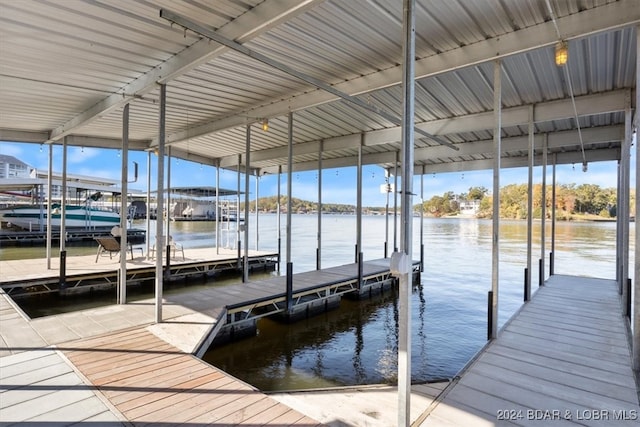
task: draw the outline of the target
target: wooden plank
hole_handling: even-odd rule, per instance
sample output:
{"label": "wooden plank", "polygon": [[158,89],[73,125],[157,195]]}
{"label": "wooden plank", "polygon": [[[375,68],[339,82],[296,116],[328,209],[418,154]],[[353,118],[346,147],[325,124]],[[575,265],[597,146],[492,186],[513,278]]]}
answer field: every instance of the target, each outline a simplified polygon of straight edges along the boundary
{"label": "wooden plank", "polygon": [[[495,417],[497,409],[534,410],[559,410],[574,417],[585,410],[587,417],[576,421],[583,425],[592,426],[637,425],[637,420],[622,420],[588,418],[597,411],[625,410],[629,414],[639,414],[637,392],[630,365],[630,355],[624,324],[622,320],[615,281],[552,276],[545,287],[539,289],[532,300],[507,325],[498,338],[487,347],[422,425],[479,425],[483,423],[502,424]],[[516,419],[510,425],[541,425],[544,419]],[[562,419],[548,420],[557,426],[563,423]]]}
{"label": "wooden plank", "polygon": [[578,389],[587,391],[592,390],[597,390],[598,395],[607,396],[621,401],[638,402],[635,396],[635,384],[631,387],[610,382],[605,382],[593,379],[587,376],[581,375],[574,372],[570,373],[559,370],[554,367],[550,367],[523,362],[519,360],[493,353],[485,352],[478,361],[478,365],[482,363],[493,366],[495,371],[505,375],[510,375],[515,372],[540,379],[569,386]]}
{"label": "wooden plank", "polygon": [[[536,400],[539,396],[534,393],[524,393],[519,389],[502,388],[502,384],[489,381],[486,387],[480,389],[469,387],[465,384],[458,384],[448,397],[449,405],[457,403],[462,407],[470,407],[474,409],[476,414],[483,414],[485,420],[493,422],[497,425],[510,425],[538,427],[552,424],[535,418],[535,416],[528,417],[531,412],[538,408],[546,408],[550,411],[558,410],[563,415],[567,403],[560,401],[553,402]],[[552,421],[554,426],[574,426],[575,424],[560,418]],[[510,390],[510,394],[502,393],[506,389]],[[508,418],[511,413],[513,418]],[[492,393],[497,391],[497,395]],[[509,420],[513,422],[504,422]]]}
{"label": "wooden plank", "polygon": [[545,341],[529,339],[526,342],[521,340],[511,340],[509,335],[502,335],[499,341],[496,345],[512,349],[519,350],[534,354],[552,358],[554,363],[556,360],[565,361],[572,364],[581,365],[599,369],[609,372],[625,375],[629,373],[629,364],[622,360],[612,361],[586,355],[584,352],[572,352],[562,348],[558,344],[552,348],[545,345]]}
{"label": "wooden plank", "polygon": [[542,349],[543,355],[511,348],[500,345],[493,345],[485,351],[489,354],[495,354],[515,359],[532,366],[552,367],[563,372],[590,378],[597,381],[615,384],[635,389],[635,382],[630,372],[625,369],[625,373],[612,372],[611,370],[603,369],[602,365],[597,361],[590,366],[578,363],[574,359],[571,362],[553,357],[556,354],[549,354]]}
{"label": "wooden plank", "polygon": [[130,414],[128,419],[143,422],[160,422],[174,424],[189,422],[194,418],[202,414],[215,410],[215,408],[222,406],[229,402],[242,399],[253,391],[249,389],[238,388],[238,382],[229,377],[225,376],[224,378],[218,379],[194,388],[191,392],[187,392],[183,393],[179,396],[175,396],[170,400],[162,400],[152,413],[147,412],[141,413],[141,412]]}
{"label": "wooden plank", "polygon": [[551,314],[548,314],[543,317],[539,316],[535,316],[530,312],[524,312],[519,314],[517,318],[518,320],[532,325],[557,326],[562,329],[566,329],[580,331],[589,331],[595,335],[619,338],[624,335],[616,324],[609,327],[602,327],[602,323],[595,323],[585,324],[585,322]]}
{"label": "wooden plank", "polygon": [[510,332],[519,333],[525,335],[569,343],[595,349],[625,355],[630,355],[628,347],[622,336],[618,336],[618,339],[614,338],[597,336],[586,332],[582,332],[566,329],[536,326],[532,326],[524,322],[515,319],[509,326]]}
{"label": "wooden plank", "polygon": [[118,409],[123,412],[126,412],[141,406],[147,405],[151,402],[175,396],[179,393],[189,393],[192,389],[225,377],[222,373],[209,370],[199,371],[200,375],[192,378],[184,378],[183,376],[181,381],[167,382],[163,382],[160,387],[156,387],[153,389],[144,389],[127,393],[123,395],[117,400],[110,398],[111,402],[118,405]]}
{"label": "wooden plank", "polygon": [[[596,359],[603,359],[612,362],[624,365],[628,365],[628,356],[612,353],[608,353],[582,346],[577,346],[566,343],[560,340],[555,340],[552,345],[554,349],[564,352],[576,355],[584,355]],[[528,344],[545,348],[551,347],[549,339],[527,335],[517,334],[508,330],[506,330],[501,333],[500,337],[503,343],[506,342],[511,346],[515,348],[520,348]]]}

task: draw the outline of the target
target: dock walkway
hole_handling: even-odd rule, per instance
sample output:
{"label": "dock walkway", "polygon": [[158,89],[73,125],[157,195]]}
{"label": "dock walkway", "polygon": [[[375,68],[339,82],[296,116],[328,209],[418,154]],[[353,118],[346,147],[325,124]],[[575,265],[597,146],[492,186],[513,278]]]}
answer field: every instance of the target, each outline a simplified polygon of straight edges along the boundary
{"label": "dock walkway", "polygon": [[510,321],[501,332],[498,338],[488,346],[461,376],[444,392],[436,406],[422,416],[422,426],[451,426],[540,425],[636,426],[640,424],[640,408],[632,369],[630,348],[615,281],[568,276],[554,275]]}
{"label": "dock walkway", "polygon": [[[55,257],[51,261],[51,269],[47,268],[46,258],[18,260],[0,260],[0,286],[7,294],[12,295],[59,292],[59,258]],[[96,255],[67,256],[66,263],[66,286],[65,291],[70,293],[83,288],[113,286],[117,283],[120,264],[118,255],[111,257],[100,257],[96,262]],[[237,251],[229,249],[201,248],[187,248],[184,260],[181,253],[170,261],[171,279],[178,279],[193,276],[209,275],[228,270],[236,270],[238,266]],[[127,283],[155,279],[155,259],[147,259],[144,255],[132,258],[127,252]],[[273,267],[278,259],[278,253],[250,250],[248,260],[250,269]]]}
{"label": "dock walkway", "polygon": [[[282,276],[270,279],[165,296],[163,303],[163,323],[154,324],[154,299],[121,305],[115,305],[34,319],[29,319],[4,291],[0,289],[0,384],[0,417],[3,423],[46,421],[63,424],[87,421],[150,423],[244,424],[319,425],[313,419],[259,392],[248,385],[210,366],[192,354],[207,348],[207,339],[215,334],[213,328],[226,322],[228,306],[275,304],[283,297],[285,280]],[[389,278],[388,260],[374,260],[364,263],[360,277],[357,264],[334,267],[321,271],[296,274],[293,278],[293,295],[298,304],[306,305],[305,297],[316,294],[337,296],[339,292],[357,290],[357,283],[361,278],[371,286],[380,285]],[[31,403],[44,403],[36,408],[30,408]]]}

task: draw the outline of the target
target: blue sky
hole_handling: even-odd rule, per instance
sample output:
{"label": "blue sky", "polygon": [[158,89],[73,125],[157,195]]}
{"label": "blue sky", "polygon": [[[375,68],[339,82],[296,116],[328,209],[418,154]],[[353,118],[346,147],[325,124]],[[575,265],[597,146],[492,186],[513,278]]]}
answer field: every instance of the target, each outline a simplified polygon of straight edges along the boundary
{"label": "blue sky", "polygon": [[[121,159],[118,150],[68,147],[68,173],[119,180]],[[474,185],[492,189],[492,170],[458,173],[443,173],[424,176],[424,189],[425,199],[451,191],[462,194]],[[616,187],[617,162],[600,162],[589,164],[588,172],[584,173],[580,164],[557,166],[557,180],[558,184],[583,183],[597,184],[603,187]],[[323,171],[323,203],[356,204],[356,168],[327,169]],[[172,186],[215,186],[215,168],[177,159],[172,159]],[[48,147],[35,144],[0,142],[0,154],[11,155],[36,168],[46,171],[48,163]],[[385,195],[380,193],[380,185],[385,183],[384,170],[376,166],[363,166],[363,206],[385,206]],[[293,173],[293,196],[307,200],[317,200],[317,171]],[[133,168],[131,162],[136,161],[139,165],[138,183],[129,184],[131,190],[146,191],[147,153],[131,151],[129,155],[131,177]],[[527,168],[514,168],[501,170],[501,185],[527,183]],[[260,178],[260,197],[277,195],[277,177],[270,175]],[[234,171],[220,170],[220,188],[237,189],[237,176]],[[54,171],[62,171],[62,147],[54,146]],[[632,149],[631,169],[632,173],[631,187],[634,187],[635,155],[635,145]],[[152,189],[155,189],[156,175],[155,156],[152,156]],[[542,171],[538,166],[534,171],[534,182],[541,182]],[[281,193],[286,195],[286,174],[281,174]],[[420,177],[415,177],[413,193],[420,194]],[[255,181],[252,177],[250,191],[252,200],[255,196]],[[551,167],[549,167],[547,182],[551,184]],[[243,174],[240,181],[242,190],[245,182]]]}

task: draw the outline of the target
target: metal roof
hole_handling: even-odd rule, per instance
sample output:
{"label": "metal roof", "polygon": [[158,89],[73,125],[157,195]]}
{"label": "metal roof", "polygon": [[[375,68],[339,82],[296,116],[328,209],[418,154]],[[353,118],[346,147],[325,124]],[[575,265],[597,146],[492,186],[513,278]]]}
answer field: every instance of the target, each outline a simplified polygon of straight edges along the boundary
{"label": "metal roof", "polygon": [[[245,150],[246,126],[252,123],[250,167],[258,173],[272,173],[287,164],[287,113],[294,114],[294,170],[316,169],[321,144],[324,168],[355,165],[359,146],[363,140],[363,163],[393,167],[400,144],[400,128],[393,122],[294,77],[159,17],[162,7],[227,38],[391,114],[401,116],[402,2],[393,0],[308,0],[304,1],[246,0],[175,1],[115,0],[96,1],[70,0],[0,0],[0,140],[59,144],[66,135],[68,145],[120,147],[123,104],[130,103],[130,148],[143,150],[157,145],[159,83],[167,83],[167,138],[173,156],[234,169]],[[416,133],[415,173],[491,168],[493,128],[493,61],[501,59],[504,167],[526,164],[529,111],[533,108],[539,155],[542,137],[548,134],[550,151],[558,154],[558,162],[582,162],[571,98],[572,91],[583,135],[585,156],[589,161],[617,159],[624,132],[624,108],[635,108],[637,33],[640,22],[640,0],[538,0],[506,2],[502,0],[416,0],[416,126],[461,148],[456,152]],[[570,44],[567,70],[554,64],[554,45],[561,39]],[[259,125],[263,118],[269,119],[269,132],[263,132]]]}

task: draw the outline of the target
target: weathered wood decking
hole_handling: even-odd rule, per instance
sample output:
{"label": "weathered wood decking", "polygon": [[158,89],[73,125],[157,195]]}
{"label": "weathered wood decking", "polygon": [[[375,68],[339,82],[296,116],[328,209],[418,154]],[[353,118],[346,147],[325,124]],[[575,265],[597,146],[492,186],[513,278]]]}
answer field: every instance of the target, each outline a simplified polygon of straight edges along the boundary
{"label": "weathered wood decking", "polygon": [[[0,287],[11,295],[58,292],[60,266],[58,257],[51,259],[51,269],[47,268],[46,258],[17,260],[0,260]],[[66,257],[66,285],[65,292],[72,292],[95,286],[113,286],[117,283],[120,265],[119,257],[99,257],[96,261],[96,255],[81,255]],[[181,251],[170,261],[171,278],[178,279],[193,276],[209,275],[223,271],[237,269],[238,264],[237,251],[229,249],[201,248],[187,248],[183,260]],[[127,283],[155,279],[155,259],[148,259],[144,256],[137,256],[132,259],[127,255]],[[250,269],[272,266],[277,262],[278,253],[250,250],[248,260]],[[167,266],[164,258],[163,265]]]}
{"label": "weathered wood decking", "polygon": [[145,328],[141,327],[63,344],[54,349],[35,350],[0,359],[0,376],[2,385],[0,393],[0,422],[7,424],[39,421],[64,425],[90,421],[117,425],[124,421],[138,425],[149,423],[176,425],[184,423],[200,425],[268,425],[317,426],[319,423],[263,394],[246,384],[163,341]]}
{"label": "weathered wood decking", "polygon": [[550,279],[506,326],[497,339],[486,348],[433,409],[424,415],[422,426],[569,425],[605,426],[639,426],[640,410],[637,391],[631,366],[630,351],[615,281],[555,275]]}
{"label": "weathered wood decking", "polygon": [[[353,402],[353,419],[369,422],[393,419],[392,403],[385,408],[378,404],[385,417],[370,410],[373,400],[358,392],[365,400],[360,404],[348,394],[352,391],[278,397],[296,410],[280,404],[192,356],[195,342],[223,317],[225,304],[259,296],[263,289],[242,295],[248,284],[208,289],[165,298],[165,323],[153,324],[153,301],[147,301],[31,320],[26,319],[0,294],[0,344],[6,357],[0,357],[0,422],[45,421],[72,423],[84,420],[106,421],[115,425],[124,420],[145,423],[163,422],[225,425],[232,422],[263,424],[270,421],[282,425],[316,425],[315,419],[335,425],[341,417],[308,405],[332,399]],[[416,425],[454,426],[539,425],[636,426],[640,415],[636,387],[630,365],[630,352],[615,281],[554,275],[505,327],[496,341],[492,342],[434,404],[418,418]],[[309,284],[307,280],[294,281],[295,288],[306,289]],[[283,284],[274,280],[279,293]],[[394,393],[387,393],[387,399],[395,400]],[[55,343],[58,349],[46,348]],[[309,278],[304,272],[300,279]]]}

